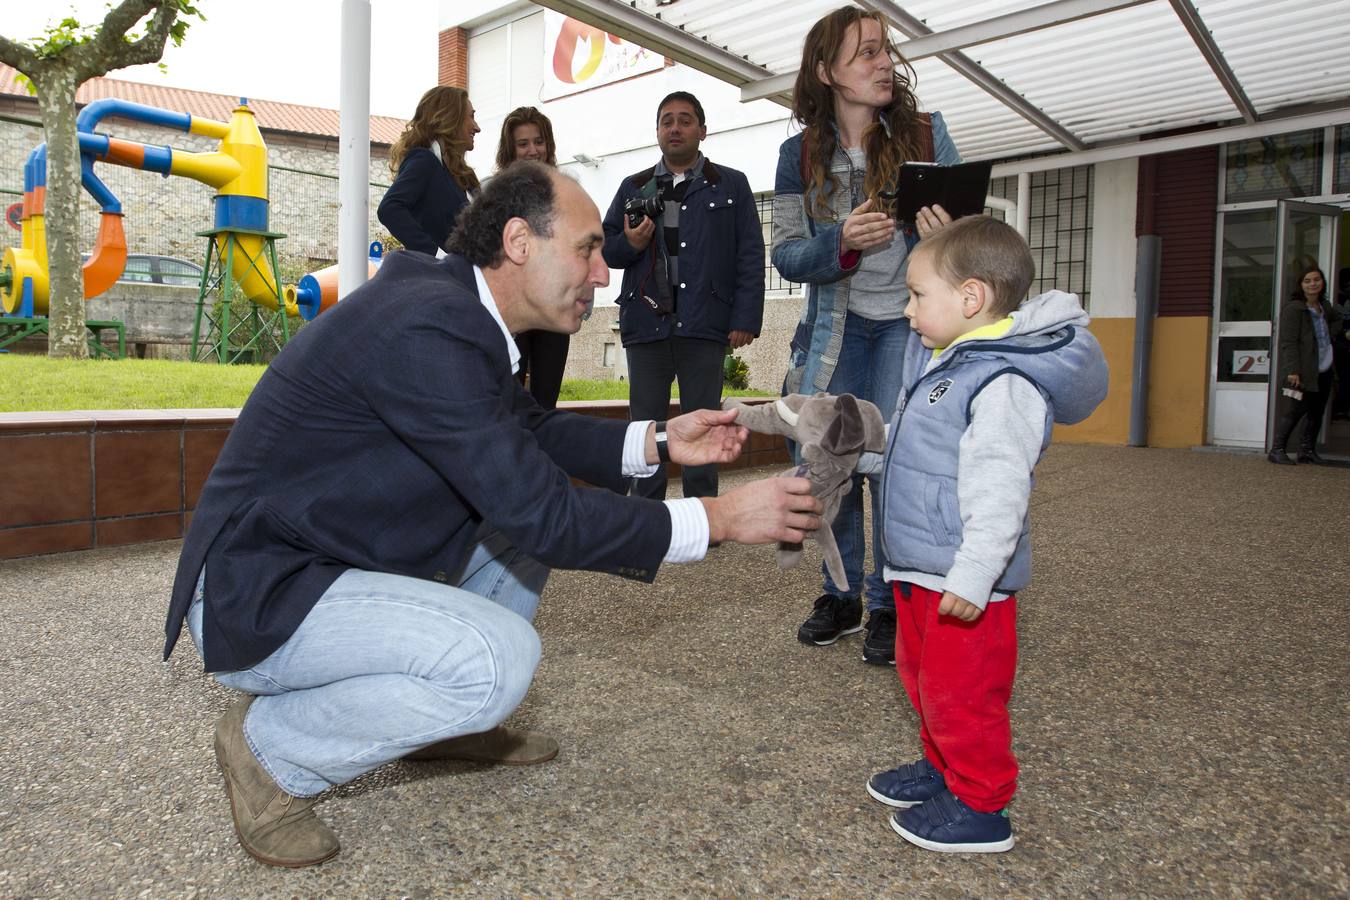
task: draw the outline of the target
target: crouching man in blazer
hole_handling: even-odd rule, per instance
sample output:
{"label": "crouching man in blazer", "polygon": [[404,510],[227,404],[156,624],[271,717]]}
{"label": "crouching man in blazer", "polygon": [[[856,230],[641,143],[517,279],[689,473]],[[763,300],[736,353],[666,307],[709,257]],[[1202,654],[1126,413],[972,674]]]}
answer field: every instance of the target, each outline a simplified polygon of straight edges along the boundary
{"label": "crouching man in blazer", "polygon": [[[541,647],[530,623],[550,568],[586,569],[651,582],[662,563],[701,560],[710,541],[799,541],[820,522],[806,479],[769,478],[720,496],[663,502],[621,495],[628,478],[649,475],[666,459],[694,466],[731,461],[748,435],[729,412],[698,411],[661,423],[612,421],[541,409],[512,376],[518,354],[511,335],[532,328],[575,334],[598,286],[608,283],[599,211],[574,181],[541,164],[521,161],[496,176],[463,218],[444,261],[409,253],[391,255],[376,277],[302,331],[273,362],[244,407],[207,481],[182,549],[167,622],[166,658],[184,622],[208,670],[224,685],[246,693],[215,725],[215,746],[241,845],[263,863],[286,866],[316,865],[339,852],[338,838],[312,811],[316,795],[398,758],[460,759],[521,764],[547,761],[558,751],[552,738],[499,727],[527,693]],[[608,489],[576,488],[570,476]]]}

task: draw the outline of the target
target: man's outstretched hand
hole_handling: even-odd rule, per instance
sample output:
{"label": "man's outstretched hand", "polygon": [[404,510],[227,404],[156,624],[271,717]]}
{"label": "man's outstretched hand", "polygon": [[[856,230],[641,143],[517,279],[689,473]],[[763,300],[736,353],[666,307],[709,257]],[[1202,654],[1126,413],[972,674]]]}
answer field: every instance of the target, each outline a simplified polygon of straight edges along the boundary
{"label": "man's outstretched hand", "polygon": [[[732,462],[738,457],[749,435],[748,429],[734,424],[738,410],[695,410],[667,421],[667,442],[672,461],[685,465],[697,465]],[[654,466],[659,460],[656,449],[653,425],[648,430],[646,442],[646,462]]]}
{"label": "man's outstretched hand", "polygon": [[759,544],[780,541],[799,544],[808,533],[821,527],[821,503],[811,495],[811,481],[798,477],[771,477],[740,486],[718,497],[701,498],[708,516],[711,543],[729,540],[747,544]]}

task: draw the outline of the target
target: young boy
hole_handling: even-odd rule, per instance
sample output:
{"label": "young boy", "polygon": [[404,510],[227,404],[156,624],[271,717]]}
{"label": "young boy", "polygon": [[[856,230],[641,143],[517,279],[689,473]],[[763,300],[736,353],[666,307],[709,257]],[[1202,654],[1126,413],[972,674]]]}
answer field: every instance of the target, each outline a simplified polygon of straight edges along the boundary
{"label": "young boy", "polygon": [[908,265],[910,337],[903,385],[882,463],[882,529],[885,576],[893,585],[898,614],[897,669],[921,722],[922,760],[871,776],[866,789],[876,800],[895,808],[890,824],[902,837],[926,849],[953,852],[1002,852],[1015,843],[1005,807],[1015,792],[1017,772],[1007,710],[1016,664],[1016,594],[1030,577],[1028,510],[1033,468],[1050,441],[1053,422],[1074,423],[1087,417],[1106,396],[1107,369],[1099,344],[1085,328],[1089,320],[1075,296],[1053,290],[1020,304],[1035,274],[1028,245],[1013,228],[984,216],[960,219],[916,245]]}

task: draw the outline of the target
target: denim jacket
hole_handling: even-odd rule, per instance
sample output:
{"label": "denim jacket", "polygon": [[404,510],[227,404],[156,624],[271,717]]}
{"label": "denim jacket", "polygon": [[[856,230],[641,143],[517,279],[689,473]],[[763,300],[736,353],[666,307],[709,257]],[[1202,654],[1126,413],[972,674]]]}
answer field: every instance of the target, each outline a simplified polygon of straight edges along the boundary
{"label": "denim jacket", "polygon": [[[776,175],[771,260],[783,279],[807,285],[805,305],[791,344],[791,357],[784,387],[784,393],[811,393],[828,389],[842,347],[848,303],[849,280],[862,259],[858,253],[841,263],[843,222],[862,201],[865,172],[855,169],[843,147],[836,147],[831,169],[836,184],[849,186],[849,191],[837,190],[830,199],[833,220],[819,223],[811,217],[801,173],[802,133],[782,142]],[[948,134],[941,113],[931,113],[935,162],[946,166],[962,162]],[[919,238],[911,223],[904,223],[902,229],[907,253]]]}

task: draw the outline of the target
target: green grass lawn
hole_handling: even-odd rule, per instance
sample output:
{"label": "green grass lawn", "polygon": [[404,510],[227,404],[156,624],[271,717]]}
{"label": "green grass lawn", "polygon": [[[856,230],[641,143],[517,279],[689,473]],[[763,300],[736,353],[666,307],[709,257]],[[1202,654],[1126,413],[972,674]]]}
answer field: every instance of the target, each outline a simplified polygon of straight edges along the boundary
{"label": "green grass lawn", "polygon": [[227,366],[156,360],[55,360],[42,356],[10,354],[0,356],[0,382],[7,386],[0,400],[0,411],[54,411],[82,409],[232,408],[241,406],[266,368],[252,365]]}
{"label": "green grass lawn", "polygon": [[[212,363],[194,363],[157,360],[86,361],[54,360],[35,355],[0,354],[0,383],[5,386],[0,398],[0,412],[114,409],[228,408],[241,407],[266,367],[251,365],[224,366]],[[627,382],[570,380],[563,383],[560,400],[628,399]],[[728,395],[770,396],[762,391],[727,391]]]}

